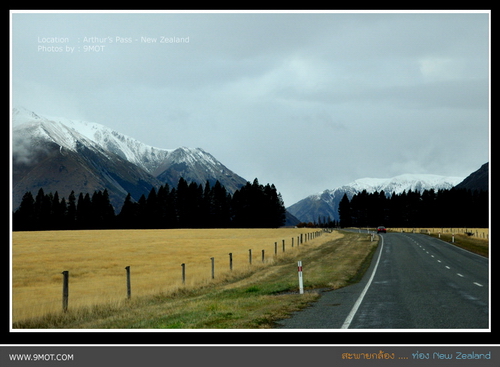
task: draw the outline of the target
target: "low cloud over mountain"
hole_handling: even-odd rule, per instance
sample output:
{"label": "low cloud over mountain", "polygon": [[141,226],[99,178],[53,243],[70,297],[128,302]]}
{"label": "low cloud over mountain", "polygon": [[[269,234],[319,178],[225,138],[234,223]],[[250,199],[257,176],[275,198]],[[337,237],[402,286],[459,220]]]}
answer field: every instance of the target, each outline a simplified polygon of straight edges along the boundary
{"label": "low cloud over mountain", "polygon": [[13,209],[18,206],[25,192],[30,191],[35,195],[41,186],[46,193],[58,191],[59,197],[68,197],[72,190],[77,194],[107,189],[112,203],[116,210],[120,209],[128,192],[137,201],[141,195],[149,193],[152,187],[157,187],[166,183],[175,187],[180,177],[192,182],[204,184],[208,181],[212,185],[218,180],[230,193],[245,185],[247,181],[226,167],[209,153],[200,148],[160,149],[144,144],[139,141],[96,123],[41,116],[24,109],[13,109],[12,147],[13,165]]}

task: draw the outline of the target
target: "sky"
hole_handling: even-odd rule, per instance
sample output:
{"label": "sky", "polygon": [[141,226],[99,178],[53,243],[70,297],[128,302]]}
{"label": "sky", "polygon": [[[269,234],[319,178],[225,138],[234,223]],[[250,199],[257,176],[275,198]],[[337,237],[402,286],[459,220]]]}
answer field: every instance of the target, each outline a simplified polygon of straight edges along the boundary
{"label": "sky", "polygon": [[341,12],[331,11],[309,12],[282,11],[274,12],[201,11],[167,12],[79,12],[11,12],[11,107],[22,107],[40,114],[96,122],[155,147],[169,149],[183,146],[204,149],[230,169],[250,182],[257,178],[261,184],[274,183],[287,207],[312,194],[338,187],[363,177],[386,178],[407,173],[421,173],[465,177],[490,160],[490,12]]}

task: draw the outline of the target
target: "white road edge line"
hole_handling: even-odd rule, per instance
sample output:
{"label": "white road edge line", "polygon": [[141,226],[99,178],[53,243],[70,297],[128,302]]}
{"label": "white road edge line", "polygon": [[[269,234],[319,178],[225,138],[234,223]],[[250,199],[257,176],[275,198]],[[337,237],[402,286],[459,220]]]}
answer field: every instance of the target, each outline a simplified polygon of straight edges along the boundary
{"label": "white road edge line", "polygon": [[483,285],[479,283],[475,282],[472,283],[480,287],[483,287]]}
{"label": "white road edge line", "polygon": [[362,302],[364,297],[370,286],[377,270],[379,263],[383,250],[384,240],[384,236],[380,236],[381,240],[381,246],[378,258],[373,271],[370,278],[368,282],[365,286],[362,292],[358,298],[346,319],[341,327],[341,329],[345,329],[349,328],[350,324],[352,321],[359,307]]}

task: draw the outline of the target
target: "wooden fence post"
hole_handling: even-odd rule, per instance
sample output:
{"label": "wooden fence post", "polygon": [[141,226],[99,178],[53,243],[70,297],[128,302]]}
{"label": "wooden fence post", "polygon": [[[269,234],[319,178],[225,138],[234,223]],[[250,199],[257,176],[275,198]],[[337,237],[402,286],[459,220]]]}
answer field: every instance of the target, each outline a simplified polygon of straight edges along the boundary
{"label": "wooden fence post", "polygon": [[63,287],[62,300],[62,304],[63,312],[67,312],[68,306],[69,286],[69,271],[64,271],[62,272],[63,276]]}
{"label": "wooden fence post", "polygon": [[127,299],[130,299],[131,297],[131,288],[130,271],[130,266],[126,266],[128,267],[125,267],[127,276]]}
{"label": "wooden fence post", "polygon": [[181,264],[182,270],[182,283],[185,284],[186,277],[185,274],[185,263],[183,263]]}
{"label": "wooden fence post", "polygon": [[285,241],[283,238],[282,243],[282,251],[285,252]]}
{"label": "wooden fence post", "polygon": [[211,257],[211,274],[213,280],[214,278],[214,257]]}
{"label": "wooden fence post", "polygon": [[232,253],[229,253],[229,265],[231,271],[233,269],[232,258]]}
{"label": "wooden fence post", "polygon": [[252,251],[253,250],[249,249],[249,263],[251,266],[252,262]]}
{"label": "wooden fence post", "polygon": [[263,248],[262,253],[262,263],[266,262],[265,261],[265,251]]}

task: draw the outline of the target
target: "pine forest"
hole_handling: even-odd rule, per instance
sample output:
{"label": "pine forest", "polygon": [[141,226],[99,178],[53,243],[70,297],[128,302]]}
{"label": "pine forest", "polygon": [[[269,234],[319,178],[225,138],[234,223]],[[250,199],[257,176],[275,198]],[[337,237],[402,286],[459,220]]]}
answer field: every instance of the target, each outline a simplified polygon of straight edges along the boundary
{"label": "pine forest", "polygon": [[98,229],[151,229],[184,228],[273,228],[282,226],[285,221],[285,209],[283,200],[273,184],[261,185],[256,178],[253,183],[249,182],[231,195],[218,181],[212,187],[208,182],[204,185],[188,182],[180,177],[177,187],[170,188],[167,183],[158,188],[152,188],[148,195],[142,195],[138,201],[134,201],[128,193],[118,215],[110,203],[107,190],[76,195],[73,191],[67,198],[59,198],[58,192],[46,194],[41,187],[34,198],[31,192],[26,192],[19,207],[13,214],[13,230],[18,231],[45,230]]}

